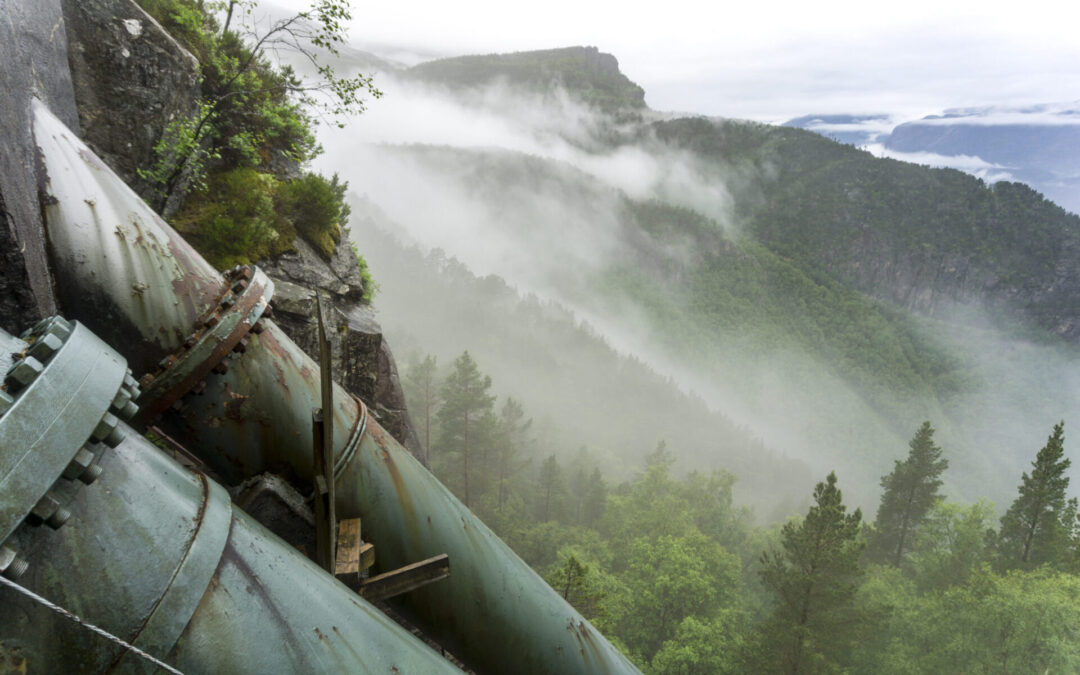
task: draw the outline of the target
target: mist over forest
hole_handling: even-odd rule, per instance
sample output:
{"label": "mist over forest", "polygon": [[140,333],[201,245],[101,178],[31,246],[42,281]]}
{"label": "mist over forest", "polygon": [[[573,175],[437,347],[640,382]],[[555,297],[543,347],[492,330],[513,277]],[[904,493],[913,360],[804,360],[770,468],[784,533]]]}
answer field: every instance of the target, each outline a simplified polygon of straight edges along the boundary
{"label": "mist over forest", "polygon": [[[817,261],[797,241],[776,241],[766,220],[790,200],[834,199],[828,191],[814,195],[812,179],[792,178],[784,163],[901,165],[801,132],[734,120],[678,119],[640,107],[606,109],[588,104],[568,88],[524,85],[504,77],[453,90],[408,71],[381,76],[386,95],[356,126],[326,133],[320,167],[349,181],[354,197],[352,234],[384,289],[375,304],[387,331],[410,350],[437,355],[443,364],[468,349],[504,393],[529,402],[532,414],[550,416],[555,427],[574,431],[602,457],[612,458],[613,474],[666,440],[681,470],[725,468],[737,473],[741,493],[761,517],[777,518],[804,503],[813,477],[834,469],[852,481],[848,498],[870,510],[878,498],[878,482],[923,420],[932,420],[955,468],[944,480],[950,497],[1006,504],[1033,446],[1057,420],[1072,420],[1080,371],[1072,343],[1039,330],[999,301],[933,289],[934,312],[910,311],[885,286],[868,293]],[[469,292],[448,293],[464,275],[474,275],[532,302],[557,306],[567,324],[580,324],[607,348],[636,362],[695,403],[665,411],[666,429],[616,442],[608,429],[628,428],[653,388],[644,385],[620,397],[593,397],[571,408],[563,404],[591,381],[607,379],[593,356],[547,346],[559,359],[558,369],[544,368],[534,343],[503,333],[493,306],[485,323],[463,320],[488,302]],[[957,172],[914,168],[916,179],[958,184],[969,201],[995,197],[993,187]],[[773,462],[814,469],[791,483],[751,480]],[[793,225],[804,236],[841,236],[820,221],[831,214],[810,208]],[[737,433],[688,434],[701,404]],[[441,280],[424,286],[421,257],[434,255],[450,261]],[[756,468],[733,448],[750,440],[767,448],[767,464]],[[903,251],[889,253],[894,269],[905,264]],[[560,371],[580,377],[570,393]],[[403,250],[416,246],[416,255],[404,263]],[[895,200],[905,200],[908,186],[898,186]],[[552,447],[574,447],[572,439]]]}

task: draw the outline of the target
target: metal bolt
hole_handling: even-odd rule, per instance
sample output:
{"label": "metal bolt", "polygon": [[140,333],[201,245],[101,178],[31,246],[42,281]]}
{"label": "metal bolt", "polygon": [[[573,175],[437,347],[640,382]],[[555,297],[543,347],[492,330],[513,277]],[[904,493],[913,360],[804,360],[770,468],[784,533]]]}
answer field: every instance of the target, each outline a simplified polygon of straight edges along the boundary
{"label": "metal bolt", "polygon": [[241,278],[234,283],[231,287],[232,292],[237,295],[242,294],[244,290],[248,287],[248,281]]}
{"label": "metal bolt", "polygon": [[245,336],[240,339],[240,341],[233,347],[233,351],[237,353],[245,353],[247,348],[248,342],[248,338]]}
{"label": "metal bolt", "polygon": [[58,351],[63,345],[63,341],[55,335],[49,334],[41,337],[35,342],[28,352],[29,355],[44,363],[50,359],[52,355]]}
{"label": "metal bolt", "polygon": [[212,372],[222,375],[226,374],[228,372],[229,366],[228,362],[226,360],[222,360],[217,364],[213,367]]}
{"label": "metal bolt", "polygon": [[117,415],[123,419],[128,420],[132,419],[138,411],[138,406],[131,400],[137,396],[137,387],[135,393],[122,385],[118,391],[111,404],[111,408],[115,411]]}
{"label": "metal bolt", "polygon": [[37,335],[41,335],[47,328],[53,317],[47,317],[40,320],[32,327],[24,331],[20,336],[24,339]]}
{"label": "metal bolt", "polygon": [[217,314],[212,314],[204,321],[204,325],[208,328],[213,328],[219,322],[219,318]]}
{"label": "metal bolt", "polygon": [[257,335],[262,333],[264,329],[264,325],[262,324],[261,320],[257,320],[251,327],[251,332]]}
{"label": "metal bolt", "polygon": [[198,343],[199,337],[197,333],[193,333],[187,337],[183,344],[183,348],[190,349]]}
{"label": "metal bolt", "polygon": [[48,335],[52,335],[64,342],[69,337],[73,329],[72,325],[60,316],[56,316],[51,318],[44,333]]}
{"label": "metal bolt", "polygon": [[163,370],[167,370],[175,364],[177,360],[176,356],[170,354],[162,359],[159,363],[158,367]]}
{"label": "metal bolt", "polygon": [[149,386],[154,380],[154,375],[149,373],[148,373],[139,380],[138,384],[141,388],[145,388]]}
{"label": "metal bolt", "polygon": [[124,432],[118,427],[119,421],[116,417],[109,413],[105,413],[101,420],[90,437],[96,441],[103,442],[110,447],[114,448],[122,442],[125,436]]}
{"label": "metal bolt", "polygon": [[0,415],[3,415],[14,403],[14,399],[6,392],[0,390]]}
{"label": "metal bolt", "polygon": [[262,315],[262,318],[268,318],[266,319],[272,318],[274,311],[274,306],[272,302],[267,305]]}
{"label": "metal bolt", "polygon": [[191,393],[202,396],[205,392],[207,385],[205,380],[201,380],[191,389]]}
{"label": "metal bolt", "polygon": [[121,386],[111,403],[111,407],[117,409],[122,409],[130,402],[132,397],[130,392],[122,386]]}
{"label": "metal bolt", "polygon": [[0,574],[9,579],[14,580],[20,577],[28,570],[29,564],[26,560],[18,555],[17,551],[7,546],[0,546]]}
{"label": "metal bolt", "polygon": [[133,419],[139,410],[139,406],[132,401],[130,401],[121,409],[117,410],[117,415],[121,418],[129,421]]}
{"label": "metal bolt", "polygon": [[69,510],[61,505],[55,493],[51,491],[45,494],[37,503],[31,511],[28,518],[32,525],[48,524],[52,529],[58,529],[69,520],[72,514]]}
{"label": "metal bolt", "polygon": [[94,453],[86,447],[82,447],[65,469],[62,476],[69,480],[79,480],[87,485],[92,484],[103,472],[102,468],[96,461]]}
{"label": "metal bolt", "polygon": [[220,303],[223,308],[228,308],[232,307],[235,303],[236,297],[235,295],[228,295],[222,299],[221,303]]}
{"label": "metal bolt", "polygon": [[244,267],[240,270],[239,275],[240,277],[247,280],[251,280],[253,273],[251,267]]}
{"label": "metal bolt", "polygon": [[7,378],[15,381],[23,386],[27,386],[43,372],[44,367],[42,363],[32,356],[27,356],[14,364],[7,374]]}

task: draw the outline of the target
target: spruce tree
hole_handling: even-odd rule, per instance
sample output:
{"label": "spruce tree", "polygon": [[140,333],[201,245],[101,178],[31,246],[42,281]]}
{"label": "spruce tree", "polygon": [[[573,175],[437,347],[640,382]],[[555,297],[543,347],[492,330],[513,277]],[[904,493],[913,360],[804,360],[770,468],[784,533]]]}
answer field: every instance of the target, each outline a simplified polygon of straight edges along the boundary
{"label": "spruce tree", "polygon": [[1000,546],[1003,557],[1008,564],[1024,567],[1033,567],[1042,563],[1055,561],[1067,546],[1073,523],[1065,521],[1071,517],[1070,503],[1066,503],[1066,492],[1070,479],[1064,474],[1070,465],[1070,460],[1064,457],[1064,421],[1056,424],[1046,444],[1037,454],[1031,474],[1023,474],[1018,496],[1001,520]]}
{"label": "spruce tree", "polygon": [[899,566],[915,541],[915,532],[925,521],[932,507],[942,499],[938,491],[942,484],[940,476],[948,466],[948,461],[941,458],[941,448],[933,443],[934,430],[926,420],[909,443],[909,456],[903,461],[896,461],[893,472],[881,478],[883,492],[876,518],[871,551],[876,559],[886,561],[895,566]]}
{"label": "spruce tree", "polygon": [[467,507],[471,505],[471,480],[473,473],[471,463],[479,453],[485,452],[494,432],[495,420],[493,405],[495,397],[487,393],[491,385],[491,378],[480,373],[476,363],[466,350],[454,362],[452,370],[443,385],[441,392],[443,403],[437,414],[440,425],[442,451],[455,453],[461,457],[460,471],[462,478],[463,500]]}
{"label": "spruce tree", "polygon": [[428,354],[422,361],[416,360],[410,364],[404,382],[404,388],[409,404],[410,412],[416,412],[423,421],[423,432],[424,440],[423,445],[425,462],[430,461],[431,438],[431,420],[439,405],[440,401],[437,382],[437,358]]}
{"label": "spruce tree", "polygon": [[864,545],[859,537],[861,514],[859,509],[848,515],[834,473],[830,473],[825,483],[818,483],[814,491],[814,503],[801,523],[791,522],[784,525],[781,533],[782,551],[763,553],[760,575],[764,585],[776,595],[776,605],[772,615],[763,628],[763,659],[769,663],[760,664],[764,670],[794,673],[823,669],[826,664],[836,664],[842,660],[853,642],[854,616],[853,600],[862,573],[858,563]]}

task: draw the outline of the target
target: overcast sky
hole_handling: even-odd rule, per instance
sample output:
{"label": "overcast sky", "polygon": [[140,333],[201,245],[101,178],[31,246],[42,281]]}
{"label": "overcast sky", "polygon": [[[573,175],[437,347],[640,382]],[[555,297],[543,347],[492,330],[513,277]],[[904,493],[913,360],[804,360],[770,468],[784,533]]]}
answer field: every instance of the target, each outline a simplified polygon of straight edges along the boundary
{"label": "overcast sky", "polygon": [[[682,0],[642,3],[609,1],[553,0],[532,4],[502,0],[399,0],[395,2],[360,3],[353,0],[353,39],[358,47],[390,55],[452,55],[530,50],[575,45],[593,45],[618,57],[623,73],[645,88],[647,101],[652,108],[780,122],[805,113],[886,112],[906,119],[959,106],[1028,104],[1080,100],[1080,2],[1041,0],[1011,3],[958,0],[873,3],[866,0],[833,2],[711,2]],[[305,7],[305,0],[277,0],[277,4]]]}

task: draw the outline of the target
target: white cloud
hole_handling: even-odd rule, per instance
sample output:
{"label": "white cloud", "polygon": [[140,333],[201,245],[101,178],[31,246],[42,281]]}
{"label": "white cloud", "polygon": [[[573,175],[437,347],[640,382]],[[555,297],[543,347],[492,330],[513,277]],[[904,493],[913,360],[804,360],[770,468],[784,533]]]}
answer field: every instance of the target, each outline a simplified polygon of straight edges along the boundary
{"label": "white cloud", "polygon": [[1011,181],[1015,179],[1009,171],[1010,167],[988,162],[977,156],[963,155],[944,155],[936,153],[923,151],[917,152],[903,152],[888,148],[881,144],[874,143],[862,147],[877,157],[885,157],[927,166],[941,168],[954,168],[976,176],[990,183],[1004,180]]}

